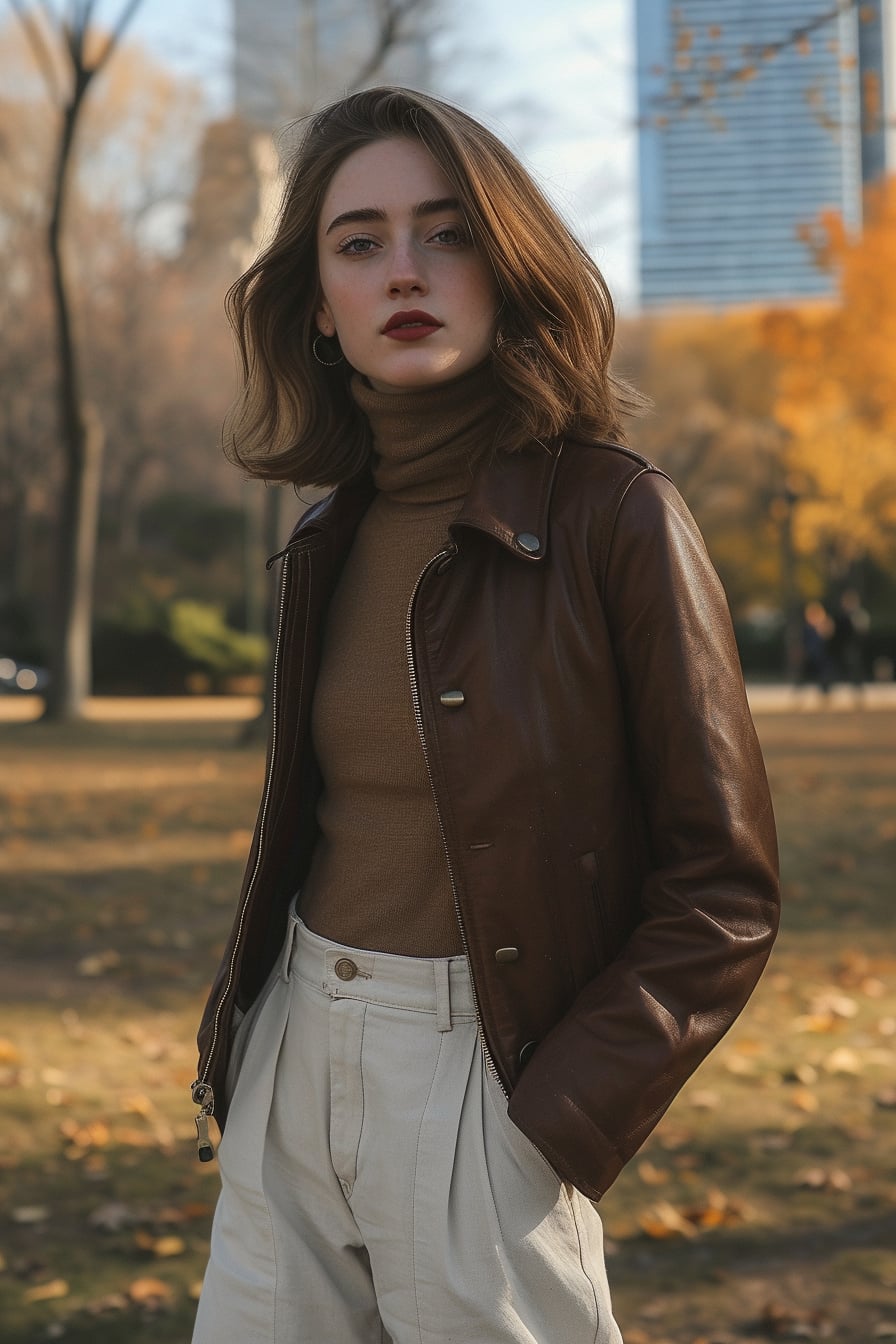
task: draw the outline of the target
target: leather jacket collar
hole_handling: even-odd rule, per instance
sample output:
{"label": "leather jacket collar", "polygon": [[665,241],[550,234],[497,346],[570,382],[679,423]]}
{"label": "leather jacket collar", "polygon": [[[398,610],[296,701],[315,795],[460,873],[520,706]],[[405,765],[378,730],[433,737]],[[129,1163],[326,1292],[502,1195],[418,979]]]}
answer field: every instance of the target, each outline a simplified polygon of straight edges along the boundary
{"label": "leather jacket collar", "polygon": [[[473,528],[492,536],[518,558],[533,561],[543,560],[547,554],[549,537],[548,521],[551,497],[557,466],[563,446],[559,441],[548,450],[539,444],[516,452],[488,455],[478,464],[472,483],[458,514],[449,529],[457,544],[462,528]],[[293,532],[286,550],[290,550],[320,533],[328,533],[338,537],[347,530],[352,536],[374,493],[372,477],[366,473],[354,481],[341,485],[305,513]]]}

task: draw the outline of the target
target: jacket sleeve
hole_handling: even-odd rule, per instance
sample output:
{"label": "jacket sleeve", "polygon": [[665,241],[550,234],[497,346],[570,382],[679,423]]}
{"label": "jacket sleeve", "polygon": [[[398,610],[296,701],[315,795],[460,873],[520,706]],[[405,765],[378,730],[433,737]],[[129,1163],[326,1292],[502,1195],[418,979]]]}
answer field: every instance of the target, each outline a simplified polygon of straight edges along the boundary
{"label": "jacket sleeve", "polygon": [[749,710],[725,596],[694,521],[674,487],[659,472],[647,471],[635,478],[619,507],[606,565],[605,604],[615,652],[636,786],[647,831],[650,868],[637,894],[642,918],[618,957],[584,988],[567,1014],[539,1045],[511,1095],[509,1114],[563,1177],[594,1200],[600,1197],[650,1133],[682,1085],[739,1014],[762,972],[778,927],[779,893],[776,836],[766,774]]}

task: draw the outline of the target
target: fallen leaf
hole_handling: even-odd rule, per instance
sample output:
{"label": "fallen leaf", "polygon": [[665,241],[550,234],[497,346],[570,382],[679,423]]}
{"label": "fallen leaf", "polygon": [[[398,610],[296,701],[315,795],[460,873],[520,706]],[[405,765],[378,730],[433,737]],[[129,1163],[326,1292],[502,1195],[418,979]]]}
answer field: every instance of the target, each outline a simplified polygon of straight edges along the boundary
{"label": "fallen leaf", "polygon": [[91,1148],[107,1146],[111,1137],[109,1129],[105,1122],[98,1120],[82,1125],[72,1118],[68,1118],[60,1123],[60,1131],[72,1144],[76,1150],[80,1149],[85,1151]]}
{"label": "fallen leaf", "polygon": [[831,1012],[813,1013],[798,1015],[792,1022],[792,1030],[797,1033],[808,1033],[825,1034],[835,1030],[837,1019]]}
{"label": "fallen leaf", "polygon": [[76,968],[79,975],[93,978],[101,976],[110,970],[116,969],[120,965],[121,959],[120,954],[112,948],[107,950],[85,956],[77,963]]}
{"label": "fallen leaf", "polygon": [[666,1239],[678,1236],[692,1238],[698,1234],[693,1224],[667,1201],[660,1201],[639,1217],[639,1226],[652,1239]]}
{"label": "fallen leaf", "polygon": [[129,1304],[126,1295],[119,1293],[110,1293],[87,1304],[85,1309],[91,1315],[95,1316],[113,1312],[127,1310]]}
{"label": "fallen leaf", "polygon": [[186,1249],[186,1244],[182,1238],[172,1235],[167,1235],[157,1239],[154,1246],[154,1254],[160,1258],[170,1258],[183,1254]]}
{"label": "fallen leaf", "polygon": [[725,1067],[728,1072],[736,1076],[749,1077],[755,1077],[757,1071],[755,1062],[752,1058],[736,1055],[731,1055],[725,1059]]}
{"label": "fallen leaf", "polygon": [[806,1088],[802,1087],[794,1089],[790,1099],[792,1106],[808,1114],[812,1114],[818,1111],[820,1103],[816,1095]]}
{"label": "fallen leaf", "polygon": [[851,1190],[853,1185],[852,1179],[847,1172],[839,1168],[827,1169],[820,1167],[812,1167],[801,1172],[796,1179],[796,1184],[800,1187],[826,1191],[833,1190],[843,1192]]}
{"label": "fallen leaf", "polygon": [[863,1070],[862,1062],[857,1052],[847,1047],[840,1047],[832,1052],[826,1059],[823,1066],[826,1072],[836,1074],[844,1074],[859,1075]]}
{"label": "fallen leaf", "polygon": [[129,1206],[119,1201],[112,1201],[95,1208],[88,1217],[87,1221],[90,1226],[104,1231],[117,1232],[137,1221],[135,1214]]}
{"label": "fallen leaf", "polygon": [[655,1166],[652,1162],[646,1160],[637,1163],[637,1170],[639,1177],[646,1185],[654,1186],[665,1184],[669,1179],[669,1172]]}
{"label": "fallen leaf", "polygon": [[172,1288],[165,1282],[156,1278],[144,1277],[133,1281],[128,1288],[128,1296],[133,1302],[152,1307],[168,1304],[174,1297]]}
{"label": "fallen leaf", "polygon": [[154,1105],[150,1098],[143,1094],[131,1094],[123,1097],[121,1108],[125,1113],[136,1114],[145,1118],[151,1115],[155,1109]]}
{"label": "fallen leaf", "polygon": [[11,1041],[6,1038],[0,1038],[0,1064],[16,1064],[22,1062],[22,1057],[20,1051]]}
{"label": "fallen leaf", "polygon": [[69,1284],[64,1279],[54,1279],[26,1290],[24,1297],[25,1301],[31,1303],[60,1299],[67,1296],[69,1292]]}
{"label": "fallen leaf", "polygon": [[162,1209],[155,1215],[154,1222],[158,1224],[179,1224],[193,1220],[206,1218],[214,1211],[214,1205],[196,1201],[186,1203],[181,1206],[168,1206]]}
{"label": "fallen leaf", "polygon": [[711,1189],[707,1194],[703,1203],[687,1207],[681,1212],[688,1221],[701,1228],[711,1228],[744,1222],[744,1208],[740,1201],[730,1199],[719,1189]]}
{"label": "fallen leaf", "polygon": [[876,977],[867,977],[861,983],[859,987],[860,991],[867,997],[872,998],[883,998],[887,991],[887,986],[883,981]]}
{"label": "fallen leaf", "polygon": [[13,1221],[20,1224],[34,1224],[46,1221],[50,1218],[50,1210],[45,1206],[33,1205],[29,1206],[21,1206],[12,1210]]}
{"label": "fallen leaf", "polygon": [[814,996],[810,1004],[810,1013],[819,1015],[832,1014],[836,1017],[850,1019],[856,1016],[858,1012],[858,1004],[854,999],[836,990],[827,990]]}

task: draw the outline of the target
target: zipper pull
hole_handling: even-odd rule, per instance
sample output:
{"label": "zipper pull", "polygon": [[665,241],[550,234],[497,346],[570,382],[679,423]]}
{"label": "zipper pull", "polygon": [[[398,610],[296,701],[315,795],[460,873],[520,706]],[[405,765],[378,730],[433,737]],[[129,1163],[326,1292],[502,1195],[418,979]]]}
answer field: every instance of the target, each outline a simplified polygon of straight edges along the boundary
{"label": "zipper pull", "polygon": [[200,1108],[199,1114],[194,1117],[197,1134],[198,1154],[200,1162],[207,1162],[214,1159],[214,1149],[209,1136],[208,1119],[214,1112],[214,1095],[212,1087],[207,1083],[197,1080],[192,1086],[192,1096],[194,1101]]}
{"label": "zipper pull", "polygon": [[214,1159],[214,1149],[209,1136],[208,1119],[207,1114],[203,1109],[195,1118],[198,1148],[198,1157],[201,1162],[207,1162]]}

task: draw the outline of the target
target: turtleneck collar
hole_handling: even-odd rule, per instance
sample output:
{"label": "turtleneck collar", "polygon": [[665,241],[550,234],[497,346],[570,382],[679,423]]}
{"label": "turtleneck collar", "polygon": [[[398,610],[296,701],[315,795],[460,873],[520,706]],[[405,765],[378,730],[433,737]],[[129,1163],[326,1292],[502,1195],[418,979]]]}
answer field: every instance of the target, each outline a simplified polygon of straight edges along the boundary
{"label": "turtleneck collar", "polygon": [[476,461],[494,442],[501,414],[490,360],[458,378],[435,386],[390,394],[374,391],[358,372],[351,379],[351,394],[370,424],[373,441],[372,468],[377,490],[399,502],[411,504],[439,503],[464,497],[468,489]]}

